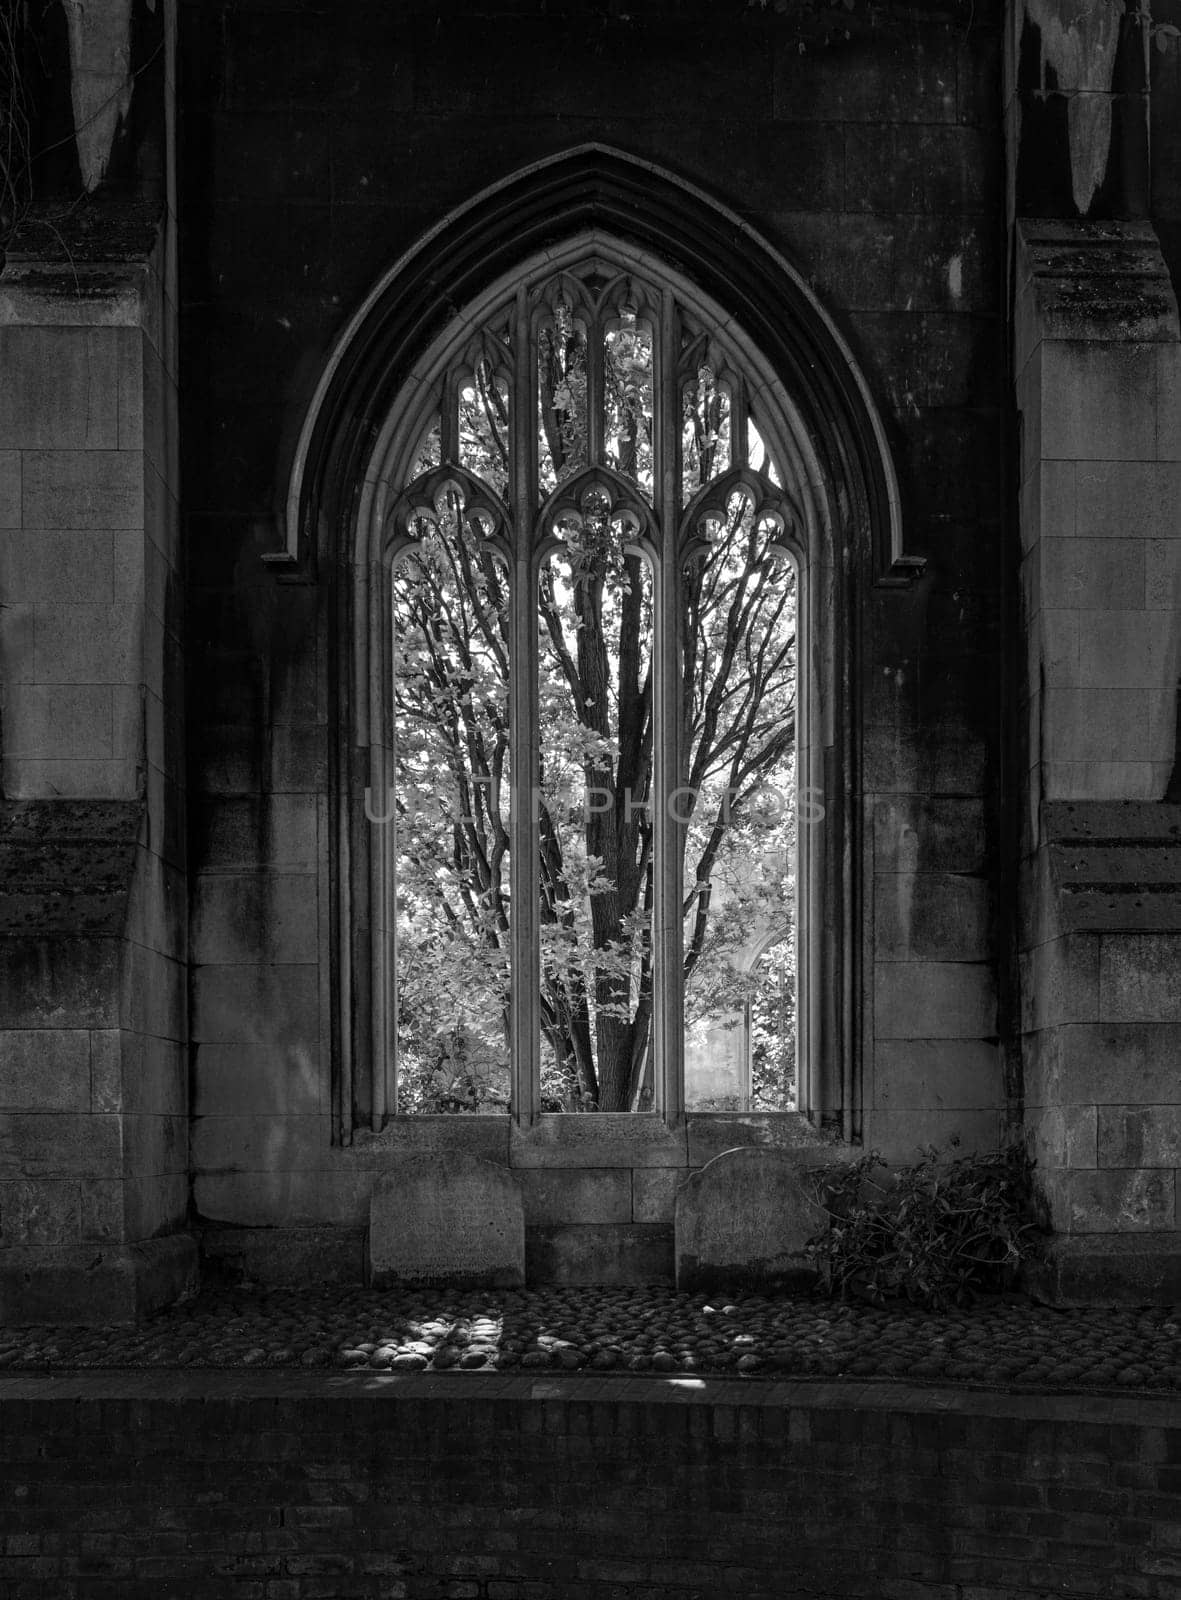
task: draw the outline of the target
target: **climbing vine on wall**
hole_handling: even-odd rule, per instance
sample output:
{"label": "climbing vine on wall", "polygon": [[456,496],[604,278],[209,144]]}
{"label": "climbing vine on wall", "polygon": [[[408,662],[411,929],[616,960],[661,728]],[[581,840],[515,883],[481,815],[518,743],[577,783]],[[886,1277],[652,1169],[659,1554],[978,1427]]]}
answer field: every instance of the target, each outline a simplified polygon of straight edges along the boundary
{"label": "climbing vine on wall", "polygon": [[23,67],[27,32],[27,0],[0,0],[0,250],[16,228],[31,199],[32,135],[32,111]]}

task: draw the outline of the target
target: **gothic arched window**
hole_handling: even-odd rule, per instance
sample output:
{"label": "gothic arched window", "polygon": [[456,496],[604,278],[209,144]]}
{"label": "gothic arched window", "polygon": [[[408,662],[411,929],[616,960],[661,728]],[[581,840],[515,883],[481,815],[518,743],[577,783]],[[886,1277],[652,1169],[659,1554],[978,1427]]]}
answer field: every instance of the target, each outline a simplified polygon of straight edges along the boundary
{"label": "gothic arched window", "polygon": [[406,383],[391,420],[377,498],[380,603],[372,607],[369,824],[383,836],[374,854],[374,928],[383,934],[375,973],[387,1112],[701,1111],[785,1111],[796,1107],[801,1014],[799,960],[807,867],[797,836],[806,699],[800,681],[809,563],[805,476],[779,401],[737,327],[655,259],[594,234],[536,260],[453,321]]}

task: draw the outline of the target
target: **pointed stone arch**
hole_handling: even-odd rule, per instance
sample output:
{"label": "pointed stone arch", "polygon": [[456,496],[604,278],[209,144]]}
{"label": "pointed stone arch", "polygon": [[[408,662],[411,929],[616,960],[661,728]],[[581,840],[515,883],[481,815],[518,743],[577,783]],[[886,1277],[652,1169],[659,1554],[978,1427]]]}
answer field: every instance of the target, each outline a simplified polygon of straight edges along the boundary
{"label": "pointed stone arch", "polygon": [[[331,950],[336,1136],[348,1143],[357,1127],[379,1132],[386,1119],[389,1032],[388,865],[382,831],[366,820],[367,795],[381,778],[382,585],[379,576],[385,492],[413,444],[415,404],[486,306],[533,263],[560,265],[592,247],[617,261],[637,260],[649,278],[675,285],[724,335],[756,378],[801,493],[800,525],[785,542],[808,575],[803,698],[809,725],[805,779],[809,934],[799,1006],[809,1036],[805,1110],[851,1137],[858,1127],[862,1014],[862,834],[859,797],[862,610],[869,587],[906,583],[922,565],[902,553],[897,488],[882,426],[866,383],[834,324],[798,272],[732,212],[652,165],[597,145],[580,147],[510,177],[446,218],[385,274],[350,321],[326,366],[301,431],[288,494],[285,549],[268,558],[279,572],[318,582],[328,609],[329,689],[333,725]],[[664,1119],[675,1125],[683,1114],[673,1085],[663,1094]]]}

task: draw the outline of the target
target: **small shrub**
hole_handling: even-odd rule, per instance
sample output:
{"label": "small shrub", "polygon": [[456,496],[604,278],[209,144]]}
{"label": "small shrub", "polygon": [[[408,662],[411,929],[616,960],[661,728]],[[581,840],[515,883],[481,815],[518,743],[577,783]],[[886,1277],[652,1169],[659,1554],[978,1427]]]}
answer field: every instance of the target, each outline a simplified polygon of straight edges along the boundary
{"label": "small shrub", "polygon": [[942,1159],[936,1146],[926,1146],[915,1164],[885,1176],[886,1162],[875,1149],[851,1164],[815,1169],[816,1198],[828,1214],[830,1226],[807,1242],[806,1253],[818,1272],[821,1290],[832,1297],[866,1299],[876,1304],[900,1297],[932,1309],[968,1303],[976,1292],[1009,1289],[1039,1230],[1033,1218],[1028,1157],[1019,1145],[988,1154]]}

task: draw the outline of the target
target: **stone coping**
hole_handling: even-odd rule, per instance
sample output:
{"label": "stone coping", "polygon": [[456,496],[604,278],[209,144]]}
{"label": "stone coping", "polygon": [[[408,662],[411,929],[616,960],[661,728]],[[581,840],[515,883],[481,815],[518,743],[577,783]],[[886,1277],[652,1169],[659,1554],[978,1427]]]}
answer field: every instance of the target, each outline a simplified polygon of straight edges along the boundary
{"label": "stone coping", "polygon": [[50,1372],[0,1376],[0,1402],[194,1402],[374,1400],[451,1403],[456,1401],[553,1402],[569,1405],[708,1406],[716,1408],[880,1411],[1105,1425],[1181,1428],[1181,1396],[1069,1393],[1048,1390],[1020,1393],[990,1387],[928,1386],[899,1381],[840,1379],[749,1380],[705,1377],[471,1372],[437,1374],[204,1371],[125,1370]]}

